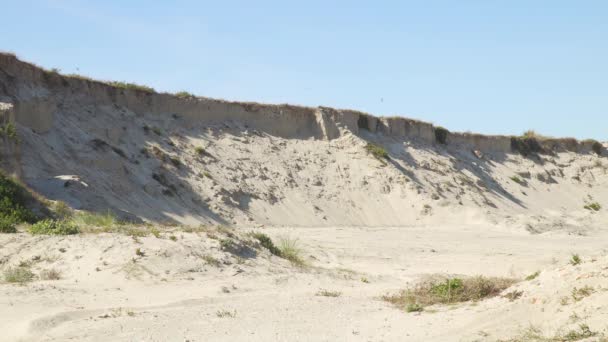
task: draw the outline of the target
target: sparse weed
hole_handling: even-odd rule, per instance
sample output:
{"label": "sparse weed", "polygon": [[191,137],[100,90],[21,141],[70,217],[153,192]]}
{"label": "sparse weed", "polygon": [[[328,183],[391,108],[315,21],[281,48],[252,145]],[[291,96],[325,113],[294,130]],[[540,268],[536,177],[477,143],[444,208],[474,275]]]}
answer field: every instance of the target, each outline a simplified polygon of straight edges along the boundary
{"label": "sparse weed", "polygon": [[221,266],[221,262],[216,258],[208,254],[206,254],[202,256],[202,259],[208,264],[215,267],[219,267]]}
{"label": "sparse weed", "polygon": [[581,264],[582,260],[578,254],[574,254],[571,256],[570,263],[571,265],[575,266]]}
{"label": "sparse weed", "polygon": [[538,277],[540,275],[540,271],[537,271],[529,275],[524,279],[528,281],[529,281],[534,279]]}
{"label": "sparse weed", "polygon": [[61,279],[61,274],[58,270],[54,269],[48,269],[41,271],[39,275],[40,279],[45,280],[57,280]]}
{"label": "sparse weed", "polygon": [[154,227],[153,227],[151,228],[150,229],[150,233],[156,238],[160,238],[161,236],[161,234],[158,228]]}
{"label": "sparse weed", "polygon": [[601,209],[601,205],[599,203],[595,202],[587,204],[584,207],[584,209],[595,211],[599,211]]}
{"label": "sparse weed", "polygon": [[582,288],[573,288],[571,295],[574,301],[577,302],[589,296],[596,291],[595,290],[594,288],[589,286],[586,286]]}
{"label": "sparse weed", "polygon": [[339,291],[331,291],[323,289],[320,289],[316,294],[316,296],[333,297],[337,297],[341,296],[341,292]]}
{"label": "sparse weed", "polygon": [[235,318],[236,316],[236,310],[232,311],[231,311],[223,309],[222,310],[218,310],[216,313],[216,316],[220,318]]}

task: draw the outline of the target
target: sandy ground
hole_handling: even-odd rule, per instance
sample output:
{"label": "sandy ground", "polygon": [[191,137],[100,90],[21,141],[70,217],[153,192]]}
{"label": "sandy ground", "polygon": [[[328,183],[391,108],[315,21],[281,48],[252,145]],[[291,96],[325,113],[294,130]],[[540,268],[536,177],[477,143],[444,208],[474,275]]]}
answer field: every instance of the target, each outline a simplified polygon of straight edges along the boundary
{"label": "sandy ground", "polygon": [[[263,251],[251,259],[236,258],[220,249],[217,241],[196,233],[171,233],[178,238],[173,242],[168,236],[137,238],[113,234],[85,235],[70,237],[32,237],[25,234],[0,236],[3,268],[37,258],[32,267],[35,273],[51,268],[61,271],[61,280],[38,280],[24,285],[0,284],[0,327],[5,341],[107,341],[110,335],[113,341],[490,341],[515,337],[531,325],[540,329],[549,336],[580,323],[570,321],[574,312],[595,331],[605,331],[608,312],[608,294],[605,280],[608,275],[608,234],[600,233],[591,236],[515,233],[498,228],[474,226],[446,227],[413,226],[384,228],[276,228],[263,230],[277,240],[282,236],[297,238],[310,267],[301,269]],[[542,271],[537,279],[515,285],[525,294],[514,302],[502,298],[438,308],[421,313],[407,313],[381,300],[380,296],[397,290],[427,274],[443,274],[505,276],[521,278],[536,271]],[[578,302],[561,305],[560,298],[588,283],[597,289],[593,295]],[[567,264],[571,253],[579,253],[585,261],[579,267]],[[223,262],[218,266],[208,265],[200,255],[212,255]],[[341,292],[339,297],[316,296],[320,289]],[[135,256],[135,248],[143,249],[145,256]],[[223,310],[233,317],[218,317]]]}

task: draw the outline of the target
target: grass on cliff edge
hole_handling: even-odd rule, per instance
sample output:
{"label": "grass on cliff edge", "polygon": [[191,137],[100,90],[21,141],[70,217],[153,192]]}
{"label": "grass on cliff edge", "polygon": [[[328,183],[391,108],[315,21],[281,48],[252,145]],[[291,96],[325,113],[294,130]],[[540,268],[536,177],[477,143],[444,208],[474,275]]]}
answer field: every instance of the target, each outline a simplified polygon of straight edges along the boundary
{"label": "grass on cliff edge", "polygon": [[514,284],[517,280],[509,278],[503,278],[477,276],[466,278],[444,278],[440,280],[433,280],[420,283],[407,288],[396,293],[383,296],[382,299],[392,304],[409,312],[423,311],[425,307],[437,304],[450,304],[469,301],[475,301],[496,296],[504,290]]}

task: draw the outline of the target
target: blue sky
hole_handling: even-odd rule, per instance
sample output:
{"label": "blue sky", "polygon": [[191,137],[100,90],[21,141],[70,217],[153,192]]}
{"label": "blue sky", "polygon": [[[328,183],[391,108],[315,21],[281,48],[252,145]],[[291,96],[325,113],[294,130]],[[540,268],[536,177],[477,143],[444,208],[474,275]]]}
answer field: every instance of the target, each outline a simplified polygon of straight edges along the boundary
{"label": "blue sky", "polygon": [[131,81],[152,86],[161,91],[187,90],[198,95],[227,99],[359,109],[378,115],[399,115],[429,121],[455,131],[471,131],[492,134],[518,134],[530,128],[548,135],[608,140],[608,1],[492,1],[315,1],[138,1],[21,0],[3,3],[0,30],[0,49],[16,53],[21,58],[49,68],[55,67],[66,73],[75,72],[101,79]]}

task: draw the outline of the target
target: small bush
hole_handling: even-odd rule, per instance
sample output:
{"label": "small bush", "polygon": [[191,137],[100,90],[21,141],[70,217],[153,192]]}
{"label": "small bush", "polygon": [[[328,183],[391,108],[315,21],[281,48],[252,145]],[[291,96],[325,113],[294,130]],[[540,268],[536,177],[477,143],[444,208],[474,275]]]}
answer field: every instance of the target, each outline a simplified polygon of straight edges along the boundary
{"label": "small bush", "polygon": [[509,178],[516,183],[520,184],[520,185],[524,184],[524,181],[520,178],[517,176],[513,176]]}
{"label": "small bush", "polygon": [[13,140],[18,141],[18,137],[16,128],[14,124],[12,123],[8,123],[1,126],[0,127],[0,136],[5,136],[10,139]]}
{"label": "small bush", "polygon": [[236,310],[232,311],[224,310],[219,310],[216,312],[216,316],[220,318],[235,318],[236,316]]}
{"label": "small bush", "polygon": [[540,143],[538,136],[532,131],[528,131],[521,137],[511,137],[511,150],[520,152],[523,156],[527,156],[533,153],[540,153],[545,152]]}
{"label": "small bush", "polygon": [[579,265],[582,261],[582,260],[578,254],[574,254],[571,256],[570,263],[570,264],[574,266]]}
{"label": "small bush", "polygon": [[442,281],[434,281],[424,282],[403,290],[396,294],[383,296],[384,300],[404,309],[420,307],[420,310],[412,310],[415,311],[420,311],[423,307],[438,304],[447,304],[482,299],[496,296],[502,291],[515,283],[515,280],[507,278],[488,278],[479,276],[470,278],[448,278]]}
{"label": "small bush", "polygon": [[391,158],[390,157],[387,151],[381,146],[376,144],[370,143],[368,143],[365,147],[365,149],[383,164],[385,165],[386,164],[385,160],[389,160]]}
{"label": "small bush", "polygon": [[68,219],[72,217],[73,213],[72,208],[68,206],[65,202],[61,201],[56,201],[58,202],[55,202],[52,208],[55,217],[59,219]]}
{"label": "small bush", "polygon": [[409,313],[414,312],[421,312],[423,311],[423,307],[420,305],[415,303],[412,303],[408,304],[405,310]]}
{"label": "small bush", "polygon": [[441,144],[446,145],[447,143],[447,139],[449,131],[446,129],[442,127],[435,127],[435,137],[437,142]]}
{"label": "small bush", "polygon": [[136,83],[130,83],[117,81],[113,81],[108,83],[108,84],[117,88],[140,91],[149,93],[153,93],[157,92],[152,88],[144,85],[134,84]]}
{"label": "small bush", "polygon": [[29,228],[29,233],[36,235],[71,235],[79,233],[79,229],[72,223],[68,221],[61,221],[45,219],[34,224]]}
{"label": "small bush", "polygon": [[582,288],[577,288],[575,287],[572,291],[571,295],[575,302],[577,302],[589,296],[596,291],[591,286],[586,286]]}
{"label": "small bush", "polygon": [[536,279],[540,274],[540,271],[537,271],[527,276],[527,277],[524,279],[528,281]]}
{"label": "small bush", "polygon": [[13,218],[4,216],[0,216],[0,233],[15,233],[17,232],[15,220]]}
{"label": "small bush", "polygon": [[215,267],[219,267],[221,266],[221,262],[216,258],[208,254],[206,254],[202,256],[202,258],[207,264]]}
{"label": "small bush", "polygon": [[173,165],[177,168],[180,168],[181,164],[181,160],[180,162],[179,158],[175,157],[170,157],[170,160]]}
{"label": "small bush", "polygon": [[341,296],[341,292],[339,291],[332,291],[321,289],[316,294],[316,296],[333,297],[337,297]]}
{"label": "small bush", "polygon": [[203,155],[205,152],[204,148],[199,146],[196,146],[194,149],[195,154],[199,155]]}
{"label": "small bush", "polygon": [[194,98],[197,97],[193,94],[186,91],[181,91],[174,94],[174,95],[179,98],[184,99],[190,98]]}
{"label": "small bush", "polygon": [[253,237],[258,240],[263,247],[267,249],[274,255],[281,257],[281,250],[275,246],[273,242],[270,237],[263,233],[253,233],[252,236]]}
{"label": "small bush", "polygon": [[592,145],[592,149],[598,156],[602,154],[603,146],[600,142],[596,141],[594,141]]}
{"label": "small bush", "polygon": [[554,340],[569,341],[577,341],[596,336],[598,333],[591,330],[589,326],[585,324],[580,324],[578,330],[571,330],[564,335]]}
{"label": "small bush", "polygon": [[34,215],[26,206],[28,202],[32,201],[31,195],[25,190],[26,189],[14,180],[0,173],[0,217],[4,217],[14,221],[14,223],[19,223],[24,222],[33,223],[36,219]]}
{"label": "small bush", "polygon": [[29,268],[23,267],[16,267],[14,268],[9,268],[4,271],[4,281],[11,283],[24,283],[29,282],[33,280],[35,276]]}
{"label": "small bush", "polygon": [[599,203],[595,202],[588,204],[584,206],[584,209],[595,211],[599,211],[601,209],[601,205]]}
{"label": "small bush", "polygon": [[160,238],[161,236],[161,234],[158,228],[154,227],[153,226],[150,230],[150,233],[156,238]]}
{"label": "small bush", "polygon": [[61,279],[61,273],[58,271],[54,269],[48,269],[40,272],[40,276],[39,274],[40,279],[45,280],[57,280]]}

